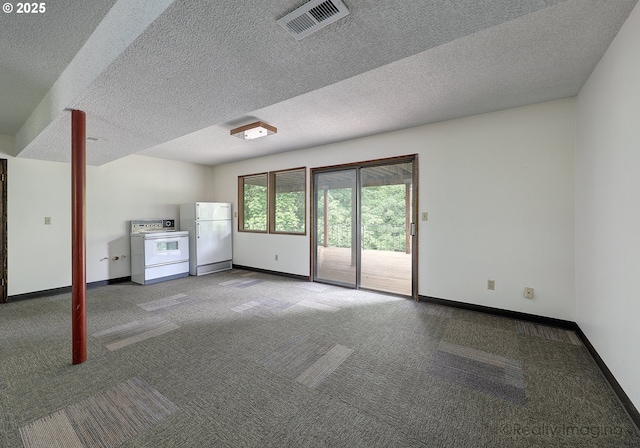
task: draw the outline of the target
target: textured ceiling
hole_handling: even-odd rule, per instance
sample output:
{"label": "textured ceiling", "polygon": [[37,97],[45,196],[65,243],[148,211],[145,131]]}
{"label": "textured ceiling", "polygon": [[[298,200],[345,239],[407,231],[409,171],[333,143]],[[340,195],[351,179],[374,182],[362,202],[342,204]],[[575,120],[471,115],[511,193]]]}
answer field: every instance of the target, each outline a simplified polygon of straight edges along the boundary
{"label": "textured ceiling", "polygon": [[[351,15],[298,42],[274,22],[301,4],[301,0],[257,0],[252,2],[175,0],[154,19],[136,38],[64,106],[58,108],[32,138],[18,138],[17,156],[59,161],[69,161],[69,114],[64,108],[78,108],[87,112],[87,134],[100,140],[88,143],[88,163],[99,165],[133,153],[210,165],[323,144],[427,123],[576,95],[638,0],[536,0],[367,1],[345,0]],[[230,136],[228,130],[257,118],[278,127],[278,134],[249,143]],[[6,121],[7,132],[29,137],[31,124],[23,115],[18,123]],[[3,80],[0,90],[3,100],[11,85]],[[0,118],[9,113],[4,101],[0,105]],[[59,66],[52,71],[48,83],[60,73]],[[119,0],[115,7],[126,8],[127,0]]]}
{"label": "textured ceiling", "polygon": [[44,4],[50,7],[44,14],[17,14],[14,9],[14,13],[0,15],[0,134],[15,135],[41,100],[86,41],[116,0],[102,0],[98,2],[91,2],[84,0],[57,0]]}

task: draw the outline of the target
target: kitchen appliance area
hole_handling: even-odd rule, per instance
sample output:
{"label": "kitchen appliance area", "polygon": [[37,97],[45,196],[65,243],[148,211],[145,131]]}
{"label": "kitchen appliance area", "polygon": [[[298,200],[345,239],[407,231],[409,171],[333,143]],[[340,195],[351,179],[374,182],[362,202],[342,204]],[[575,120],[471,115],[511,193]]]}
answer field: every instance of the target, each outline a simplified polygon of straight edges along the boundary
{"label": "kitchen appliance area", "polygon": [[130,237],[131,243],[131,280],[136,283],[146,285],[177,278],[189,276],[189,232],[175,230],[175,221],[171,219],[154,219],[152,220],[132,220]]}
{"label": "kitchen appliance area", "polygon": [[180,231],[176,226],[176,220],[169,219],[132,220],[130,232],[131,250],[131,280],[136,283],[146,285],[188,276],[198,276],[230,269],[232,268],[232,220],[230,203],[204,202],[195,202],[180,205]]}
{"label": "kitchen appliance area", "polygon": [[180,229],[189,233],[189,247],[190,253],[189,274],[196,276],[232,269],[232,219],[230,203],[207,202],[193,202],[195,203],[182,204],[180,208]]}

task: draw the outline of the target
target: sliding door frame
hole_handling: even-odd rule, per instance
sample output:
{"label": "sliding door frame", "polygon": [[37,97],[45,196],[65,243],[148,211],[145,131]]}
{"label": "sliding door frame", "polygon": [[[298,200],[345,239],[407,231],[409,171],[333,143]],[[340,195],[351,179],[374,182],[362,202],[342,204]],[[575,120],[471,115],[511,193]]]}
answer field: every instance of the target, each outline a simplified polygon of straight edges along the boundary
{"label": "sliding door frame", "polygon": [[[419,178],[418,171],[418,154],[408,155],[335,165],[311,168],[310,173],[310,218],[310,266],[309,277],[310,281],[315,281],[317,257],[316,196],[315,174],[318,173],[351,169],[356,169],[358,175],[356,192],[357,204],[360,204],[361,187],[359,176],[359,169],[381,165],[407,163],[412,163],[412,186],[413,192],[411,212],[411,223],[414,231],[411,237],[412,254],[411,265],[412,272],[411,279],[411,297],[419,301],[418,288],[418,252],[419,218],[418,206],[419,202],[418,191],[418,182]],[[356,289],[360,287],[361,273],[359,267],[356,271]],[[357,229],[360,229],[361,219],[360,213],[356,211],[356,220]],[[356,249],[357,266],[360,266],[361,248]],[[360,244],[359,237],[356,244]]]}
{"label": "sliding door frame", "polygon": [[7,220],[7,201],[7,173],[8,175],[7,159],[0,159],[0,303],[7,303],[8,299],[8,254],[7,245],[8,241]]}

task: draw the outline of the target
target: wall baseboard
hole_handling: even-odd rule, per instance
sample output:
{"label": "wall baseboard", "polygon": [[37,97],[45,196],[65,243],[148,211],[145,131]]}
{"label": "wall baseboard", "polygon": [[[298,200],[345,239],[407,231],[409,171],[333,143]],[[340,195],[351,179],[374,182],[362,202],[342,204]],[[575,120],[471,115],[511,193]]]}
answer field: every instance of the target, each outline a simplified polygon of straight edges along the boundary
{"label": "wall baseboard", "polygon": [[[70,293],[72,289],[71,285],[70,286],[61,287],[8,296],[8,303],[12,302],[31,299],[48,296],[52,296]],[[311,280],[308,276],[293,274],[282,272],[269,270],[247,266],[233,264],[233,268],[281,276],[306,281]],[[87,289],[121,283],[131,281],[131,276],[92,282],[87,284]]]}
{"label": "wall baseboard", "polygon": [[420,295],[418,300],[430,303],[443,305],[473,311],[481,312],[494,315],[516,319],[544,325],[553,326],[570,330],[577,331],[579,328],[575,322],[554,318],[513,311],[473,304],[438,298]]}
{"label": "wall baseboard", "polygon": [[581,340],[618,400],[634,425],[637,433],[640,435],[640,413],[621,386],[581,329],[575,322],[535,315],[507,310],[466,303],[426,296],[419,296],[419,300],[424,302],[447,306],[521,320],[544,325],[575,331]]}
{"label": "wall baseboard", "polygon": [[[69,286],[56,288],[8,296],[8,301],[9,303],[18,301],[31,299],[48,296],[52,296],[71,293],[73,287]],[[121,283],[131,281],[131,276],[117,278],[87,283],[87,289],[90,289],[98,287]]]}
{"label": "wall baseboard", "polygon": [[614,393],[629,417],[635,425],[637,433],[640,437],[640,413],[634,405],[614,376],[591,343],[579,327],[577,333],[586,348]]}
{"label": "wall baseboard", "polygon": [[268,270],[264,269],[241,265],[233,264],[233,269],[239,269],[268,274],[286,277],[306,281],[310,281],[310,278],[308,276],[293,274],[277,271]]}

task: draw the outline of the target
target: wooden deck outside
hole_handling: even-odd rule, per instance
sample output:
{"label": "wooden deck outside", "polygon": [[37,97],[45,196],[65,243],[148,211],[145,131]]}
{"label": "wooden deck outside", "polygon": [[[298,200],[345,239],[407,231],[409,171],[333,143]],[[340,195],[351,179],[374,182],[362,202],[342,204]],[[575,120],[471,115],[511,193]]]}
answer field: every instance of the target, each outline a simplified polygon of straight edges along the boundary
{"label": "wooden deck outside", "polygon": [[[411,276],[412,259],[410,254],[399,252],[371,250],[363,250],[361,262],[362,266],[361,279],[361,287],[365,288],[410,296],[412,291]],[[319,245],[317,255],[317,278],[323,280],[354,284],[356,275],[355,266],[351,262],[352,251],[348,248],[324,247]]]}

